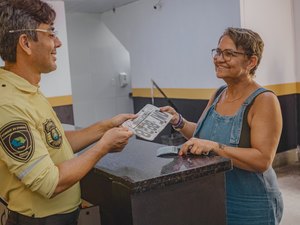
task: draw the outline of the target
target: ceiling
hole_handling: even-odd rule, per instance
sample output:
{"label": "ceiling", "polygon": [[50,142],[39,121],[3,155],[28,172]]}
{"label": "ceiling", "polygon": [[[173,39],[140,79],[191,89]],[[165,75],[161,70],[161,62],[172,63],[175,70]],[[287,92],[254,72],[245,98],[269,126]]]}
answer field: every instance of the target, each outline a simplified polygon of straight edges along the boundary
{"label": "ceiling", "polygon": [[[118,7],[137,1],[138,0],[63,0],[65,3],[65,8],[67,12],[76,12],[95,13],[100,13],[111,10]],[[49,1],[53,1],[55,0],[51,0]]]}

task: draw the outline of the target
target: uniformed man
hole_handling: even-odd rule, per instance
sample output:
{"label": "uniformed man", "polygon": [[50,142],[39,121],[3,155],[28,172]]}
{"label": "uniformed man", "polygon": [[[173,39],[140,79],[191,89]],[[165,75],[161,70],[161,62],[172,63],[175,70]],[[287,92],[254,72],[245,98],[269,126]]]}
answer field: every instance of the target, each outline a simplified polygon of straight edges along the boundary
{"label": "uniformed man", "polygon": [[[56,16],[55,11],[45,2],[38,0],[0,0],[0,56],[6,64],[0,70],[0,196],[7,201],[10,212],[6,225],[40,224],[55,225],[77,225],[78,209],[81,202],[79,182],[97,162],[102,157],[109,152],[114,150],[121,151],[133,133],[119,126],[126,120],[134,118],[134,114],[121,114],[110,119],[96,123],[84,129],[72,131],[64,131],[62,126],[51,106],[39,89],[41,74],[56,70],[56,52],[62,43],[56,35],[53,23]],[[74,157],[74,152],[78,152],[92,143],[96,143],[91,148],[78,156]]]}

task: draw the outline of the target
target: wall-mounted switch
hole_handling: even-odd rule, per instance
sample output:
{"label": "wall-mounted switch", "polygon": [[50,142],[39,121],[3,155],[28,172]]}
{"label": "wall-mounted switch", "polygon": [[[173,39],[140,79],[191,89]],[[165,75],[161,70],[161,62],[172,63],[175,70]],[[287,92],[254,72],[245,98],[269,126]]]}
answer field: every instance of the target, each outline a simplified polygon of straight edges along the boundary
{"label": "wall-mounted switch", "polygon": [[123,72],[119,73],[119,75],[120,87],[124,87],[128,85],[129,81],[128,74]]}

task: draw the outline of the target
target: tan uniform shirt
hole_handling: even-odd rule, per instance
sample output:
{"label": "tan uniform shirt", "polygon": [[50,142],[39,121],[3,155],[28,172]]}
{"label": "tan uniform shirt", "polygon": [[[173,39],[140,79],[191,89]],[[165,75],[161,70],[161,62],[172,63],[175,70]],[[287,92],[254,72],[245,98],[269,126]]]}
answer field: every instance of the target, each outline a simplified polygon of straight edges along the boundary
{"label": "tan uniform shirt", "polygon": [[8,202],[8,208],[13,211],[29,216],[40,217],[56,214],[67,213],[75,210],[80,203],[80,188],[78,183],[55,197],[50,199],[57,185],[59,177],[59,172],[56,165],[73,157],[73,152],[69,143],[65,136],[64,131],[60,122],[48,101],[36,86],[32,85],[24,79],[10,72],[0,69],[0,177],[0,196]]}

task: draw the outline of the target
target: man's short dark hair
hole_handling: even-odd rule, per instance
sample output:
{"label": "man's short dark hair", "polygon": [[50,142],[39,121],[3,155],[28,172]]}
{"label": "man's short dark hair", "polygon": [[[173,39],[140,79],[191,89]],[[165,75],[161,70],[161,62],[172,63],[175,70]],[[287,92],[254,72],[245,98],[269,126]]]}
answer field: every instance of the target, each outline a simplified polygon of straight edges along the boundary
{"label": "man's short dark hair", "polygon": [[35,41],[38,41],[36,31],[25,31],[13,33],[9,33],[10,30],[29,29],[36,29],[39,25],[43,23],[48,24],[52,24],[56,18],[56,14],[53,8],[45,2],[38,0],[1,0],[0,3],[0,55],[3,61],[16,62],[16,51],[19,38],[21,34],[27,34],[29,38]]}

